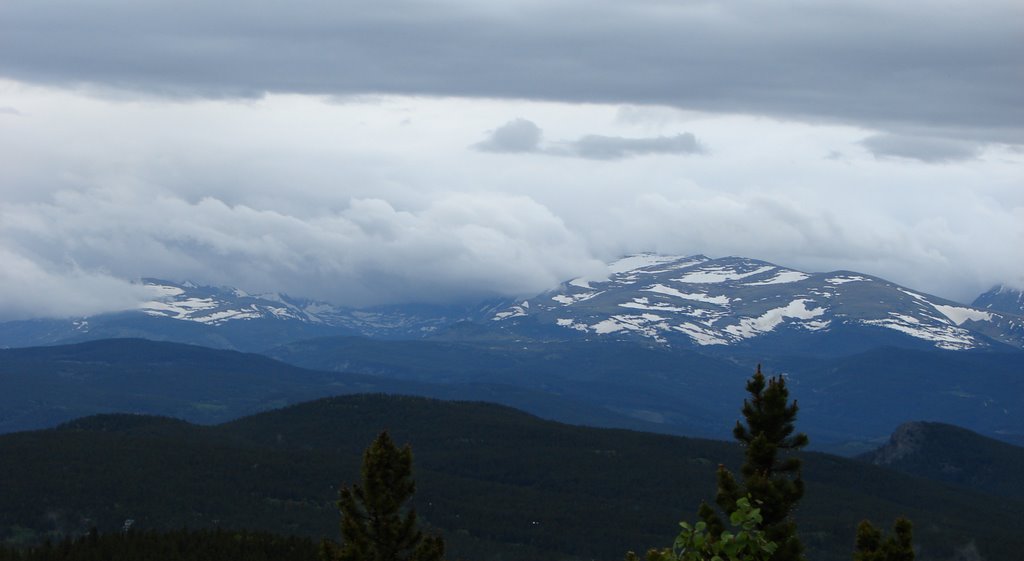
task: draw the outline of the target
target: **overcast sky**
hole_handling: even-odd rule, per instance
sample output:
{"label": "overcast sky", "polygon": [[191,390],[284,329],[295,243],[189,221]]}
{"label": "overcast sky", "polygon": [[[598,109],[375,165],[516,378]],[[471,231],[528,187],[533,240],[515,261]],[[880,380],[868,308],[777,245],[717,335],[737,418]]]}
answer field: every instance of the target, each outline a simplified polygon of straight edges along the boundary
{"label": "overcast sky", "polygon": [[85,314],[132,307],[145,294],[130,281],[149,276],[314,297],[354,306],[415,301],[446,301],[537,293],[575,276],[599,274],[605,261],[632,252],[749,256],[808,271],[847,269],[868,273],[954,300],[967,301],[994,284],[1024,285],[1024,4],[1017,0],[804,2],[640,0],[394,1],[4,0],[0,5],[0,319]]}

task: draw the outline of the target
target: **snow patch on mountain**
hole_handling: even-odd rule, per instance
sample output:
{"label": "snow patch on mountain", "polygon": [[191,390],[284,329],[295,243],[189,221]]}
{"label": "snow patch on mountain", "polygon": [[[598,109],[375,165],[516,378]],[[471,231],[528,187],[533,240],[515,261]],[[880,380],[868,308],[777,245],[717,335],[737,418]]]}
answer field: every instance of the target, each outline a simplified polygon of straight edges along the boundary
{"label": "snow patch on mountain", "polygon": [[218,303],[209,298],[187,298],[187,299],[164,301],[149,301],[144,303],[140,306],[143,312],[152,315],[159,315],[169,317],[176,319],[191,319],[197,312],[216,308]]}
{"label": "snow patch on mountain", "polygon": [[676,289],[660,284],[656,284],[647,288],[641,290],[672,296],[681,299],[699,301],[719,305],[725,305],[729,303],[730,299],[724,296],[711,296],[701,293],[684,293]]}
{"label": "snow patch on mountain", "polygon": [[263,317],[263,314],[253,306],[239,310],[227,310],[215,312],[194,318],[196,322],[215,325],[226,321],[244,319],[253,319]]}
{"label": "snow patch on mountain", "polygon": [[755,282],[746,283],[747,286],[760,286],[776,284],[783,284],[801,281],[810,278],[810,275],[799,271],[785,270],[787,271],[781,271],[775,276],[767,280]]}
{"label": "snow patch on mountain", "polygon": [[616,315],[589,326],[596,334],[609,334],[625,330],[637,332],[658,342],[666,342],[659,332],[669,329],[664,317],[654,314],[642,314],[638,315]]}
{"label": "snow patch on mountain", "polygon": [[552,300],[563,305],[570,305],[577,302],[585,301],[601,294],[600,290],[594,292],[571,294],[559,294],[551,297]]}
{"label": "snow patch on mountain", "polygon": [[838,276],[826,279],[825,278],[825,282],[835,285],[839,285],[848,283],[852,282],[856,282],[869,281],[869,279],[865,277],[857,275],[852,275],[850,276]]}
{"label": "snow patch on mountain", "polygon": [[154,297],[160,300],[181,295],[184,294],[184,290],[178,287],[155,284],[146,284],[147,288],[150,290]]}
{"label": "snow patch on mountain", "polygon": [[672,279],[678,282],[697,284],[716,284],[734,280],[738,280],[776,269],[776,266],[762,266],[752,271],[746,272],[740,272],[731,267],[712,267],[704,268],[688,274],[680,278]]}
{"label": "snow patch on mountain", "polygon": [[991,321],[993,317],[992,313],[964,307],[930,304],[937,310],[952,321],[958,326],[969,320],[976,321]]}
{"label": "snow patch on mountain", "polygon": [[504,311],[496,313],[492,319],[493,321],[497,321],[517,317],[522,317],[527,315],[530,306],[528,301],[524,301],[519,304],[515,305]]}
{"label": "snow patch on mountain", "polygon": [[884,327],[902,332],[913,337],[934,342],[936,347],[949,350],[965,350],[980,347],[977,339],[968,331],[964,329],[947,325],[935,325],[922,322],[916,318],[902,314],[890,312],[888,318],[861,320],[864,324]]}
{"label": "snow patch on mountain", "polygon": [[568,284],[570,285],[589,290],[591,289],[590,281],[585,278],[582,277],[570,280]]}
{"label": "snow patch on mountain", "polygon": [[731,342],[721,337],[712,329],[696,325],[692,323],[683,323],[672,327],[673,329],[682,333],[690,337],[690,339],[699,345],[703,346],[712,345],[725,345]]}
{"label": "snow patch on mountain", "polygon": [[651,311],[674,312],[688,312],[693,308],[676,306],[663,302],[651,302],[647,297],[635,297],[631,301],[618,304],[619,307]]}
{"label": "snow patch on mountain", "polygon": [[617,274],[628,272],[640,271],[651,267],[665,265],[663,264],[672,263],[671,269],[685,268],[691,265],[703,262],[708,259],[702,256],[692,257],[659,255],[646,253],[627,256],[613,262],[608,265],[609,274]]}
{"label": "snow patch on mountain", "polygon": [[822,316],[825,312],[825,308],[807,308],[807,299],[799,299],[791,302],[786,306],[772,309],[757,317],[751,318],[741,318],[737,325],[730,325],[725,328],[726,332],[740,339],[750,338],[773,330],[784,322],[786,318],[803,319],[810,319]]}
{"label": "snow patch on mountain", "polygon": [[559,318],[556,320],[556,324],[561,327],[565,327],[585,332],[588,331],[588,326],[584,324],[577,323],[571,318]]}

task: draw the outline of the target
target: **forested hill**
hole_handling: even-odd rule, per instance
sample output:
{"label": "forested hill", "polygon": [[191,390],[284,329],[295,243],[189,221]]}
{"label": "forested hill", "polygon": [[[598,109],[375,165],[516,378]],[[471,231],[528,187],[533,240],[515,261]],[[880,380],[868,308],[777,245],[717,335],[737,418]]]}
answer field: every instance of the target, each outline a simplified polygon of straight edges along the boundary
{"label": "forested hill", "polygon": [[[0,508],[0,530],[5,538],[57,531],[79,532],[94,524],[102,531],[116,530],[130,517],[140,529],[207,528],[244,528],[310,536],[336,536],[338,516],[334,503],[339,483],[356,479],[362,451],[383,427],[389,429],[397,442],[413,445],[418,489],[416,505],[425,523],[445,533],[451,558],[490,560],[619,559],[625,551],[669,544],[681,517],[692,519],[699,501],[713,496],[716,464],[737,465],[741,451],[731,443],[557,424],[497,405],[377,395],[357,395],[314,401],[216,426],[199,426],[159,417],[111,415],[81,419],[56,429],[0,436],[0,486],[6,493]],[[1024,548],[1024,539],[1012,523],[1024,509],[1024,501],[989,496],[830,455],[806,454],[807,493],[796,516],[812,560],[849,560],[856,523],[865,516],[883,525],[901,514],[914,520],[922,558],[948,558],[973,541],[987,559],[1011,559]]]}
{"label": "forested hill", "polygon": [[968,430],[947,424],[926,422],[910,422],[899,426],[885,446],[859,457],[871,463],[908,473],[988,492],[994,495],[1024,499],[1024,448],[988,438]]}

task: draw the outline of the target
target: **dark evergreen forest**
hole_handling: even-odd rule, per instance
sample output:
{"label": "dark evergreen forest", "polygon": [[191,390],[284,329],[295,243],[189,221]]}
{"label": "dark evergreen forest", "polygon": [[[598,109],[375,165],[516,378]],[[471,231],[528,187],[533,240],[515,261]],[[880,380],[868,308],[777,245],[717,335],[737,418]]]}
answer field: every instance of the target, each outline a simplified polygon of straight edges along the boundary
{"label": "dark evergreen forest", "polygon": [[[336,503],[339,486],[357,480],[363,449],[385,428],[398,444],[412,444],[417,491],[414,501],[422,525],[445,536],[450,559],[498,560],[619,559],[627,550],[642,551],[671,542],[681,520],[695,518],[698,503],[715,499],[717,464],[739,471],[743,451],[736,443],[558,424],[493,404],[379,395],[358,395],[319,400],[214,426],[198,426],[171,419],[136,415],[108,415],[80,419],[55,429],[0,436],[0,489],[0,540],[26,544],[86,535],[93,526],[103,535],[120,532],[125,520],[133,518],[139,531],[242,529],[309,538],[337,538],[339,517]],[[927,556],[946,559],[973,542],[986,558],[1011,558],[1024,549],[1024,537],[1013,529],[1024,503],[825,454],[802,453],[805,494],[794,514],[808,557],[816,561],[849,560],[858,521],[868,517],[884,527],[901,515],[915,521],[915,542]]]}

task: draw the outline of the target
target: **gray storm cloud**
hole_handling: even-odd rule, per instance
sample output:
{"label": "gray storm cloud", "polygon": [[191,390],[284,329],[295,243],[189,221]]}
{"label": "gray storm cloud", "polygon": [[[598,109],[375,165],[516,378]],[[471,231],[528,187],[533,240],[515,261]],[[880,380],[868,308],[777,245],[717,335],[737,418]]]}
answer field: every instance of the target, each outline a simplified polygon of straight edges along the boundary
{"label": "gray storm cloud", "polygon": [[700,144],[692,133],[683,133],[672,136],[662,136],[650,138],[628,138],[612,136],[594,135],[587,135],[575,141],[563,143],[555,149],[555,153],[562,153],[590,159],[605,160],[615,160],[635,156],[655,154],[698,154],[704,152],[705,148]]}
{"label": "gray storm cloud", "polygon": [[539,152],[542,135],[542,131],[538,125],[526,119],[519,118],[505,124],[491,132],[487,139],[473,146],[479,150],[489,152],[506,153]]}
{"label": "gray storm cloud", "polygon": [[336,95],[384,93],[518,98],[607,103],[660,104],[683,108],[854,124],[894,132],[1024,144],[1024,106],[1018,102],[1024,74],[1024,34],[1020,33],[1024,4],[1014,0],[867,1],[846,3],[737,1],[729,3],[589,0],[554,0],[547,2],[373,2],[365,0],[307,0],[300,3],[184,0],[177,2],[103,0],[99,2],[6,0],[0,13],[0,76],[36,83],[138,90],[159,96],[209,97],[260,96],[269,91]]}
{"label": "gray storm cloud", "polygon": [[617,160],[630,157],[657,154],[698,154],[707,151],[692,133],[682,133],[671,136],[662,136],[646,138],[631,138],[590,134],[575,140],[553,142],[549,144],[542,144],[543,131],[538,125],[526,119],[518,118],[490,132],[486,139],[472,146],[476,149],[486,152],[517,154],[528,153],[599,160]]}
{"label": "gray storm cloud", "polygon": [[977,143],[959,141],[951,139],[922,137],[888,134],[872,135],[860,143],[877,158],[903,158],[921,161],[927,163],[943,163],[969,160],[978,158],[982,152],[982,147]]}

